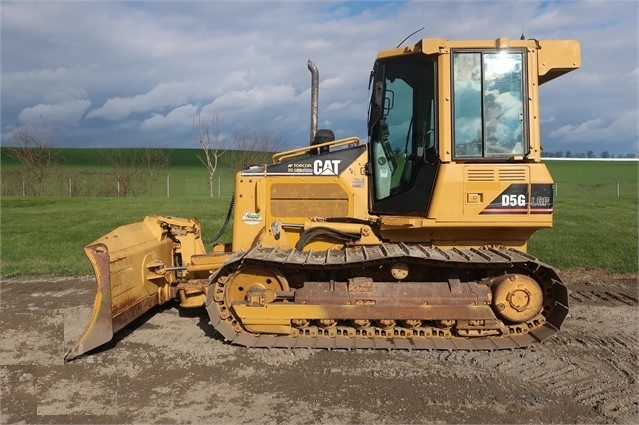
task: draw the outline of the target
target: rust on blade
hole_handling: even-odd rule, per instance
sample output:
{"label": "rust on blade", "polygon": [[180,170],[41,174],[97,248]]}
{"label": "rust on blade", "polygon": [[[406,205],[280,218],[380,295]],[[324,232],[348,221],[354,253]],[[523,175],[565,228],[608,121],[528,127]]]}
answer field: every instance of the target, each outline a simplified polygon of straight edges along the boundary
{"label": "rust on blade", "polygon": [[84,250],[93,268],[96,277],[97,285],[97,289],[91,318],[87,326],[74,347],[69,351],[65,357],[66,361],[72,360],[85,353],[111,340],[113,336],[112,311],[111,304],[111,288],[109,271],[110,257],[106,245],[99,243],[86,246]]}
{"label": "rust on blade", "polygon": [[[122,226],[108,233],[84,248],[96,276],[97,290],[91,318],[86,328],[73,349],[65,356],[65,360],[71,360],[111,340],[113,335],[154,307],[173,299],[177,293],[176,264],[176,256],[180,255],[187,259],[194,255],[202,255],[204,250],[197,221],[159,216],[148,216],[143,221]],[[207,269],[214,268],[216,264],[208,264],[205,268],[201,261],[197,268],[205,273]]]}

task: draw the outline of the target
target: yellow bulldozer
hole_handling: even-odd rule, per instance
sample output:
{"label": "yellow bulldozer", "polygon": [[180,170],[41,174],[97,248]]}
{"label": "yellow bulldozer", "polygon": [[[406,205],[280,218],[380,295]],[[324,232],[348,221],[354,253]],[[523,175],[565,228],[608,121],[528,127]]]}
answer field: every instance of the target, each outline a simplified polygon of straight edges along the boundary
{"label": "yellow bulldozer", "polygon": [[413,45],[379,52],[371,72],[367,143],[356,137],[336,139],[332,131],[317,128],[318,71],[309,60],[312,75],[310,144],[274,155],[270,164],[250,166],[237,173],[235,182],[232,242],[205,248],[198,220],[149,215],[143,221],[117,228],[84,248],[96,275],[97,291],[91,320],[66,359],[70,360],[110,341],[115,333],[155,306],[177,298],[181,308],[207,308],[211,326],[229,343],[250,347],[274,347],[491,350],[517,348],[540,342],[558,331],[568,312],[568,291],[555,270],[526,253],[529,236],[539,229],[552,227],[554,182],[541,160],[539,86],[580,66],[580,43],[574,40],[499,39],[455,41],[425,38]]}

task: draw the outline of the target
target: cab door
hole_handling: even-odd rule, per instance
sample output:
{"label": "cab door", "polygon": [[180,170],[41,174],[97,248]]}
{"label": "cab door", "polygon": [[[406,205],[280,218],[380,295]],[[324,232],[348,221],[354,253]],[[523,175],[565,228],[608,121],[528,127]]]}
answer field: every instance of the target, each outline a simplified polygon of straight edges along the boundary
{"label": "cab door", "polygon": [[376,214],[396,214],[427,215],[439,163],[435,149],[436,145],[435,113],[436,109],[436,63],[419,54],[377,62],[374,71],[375,83],[371,100],[369,123],[369,160],[371,176],[371,213]]}

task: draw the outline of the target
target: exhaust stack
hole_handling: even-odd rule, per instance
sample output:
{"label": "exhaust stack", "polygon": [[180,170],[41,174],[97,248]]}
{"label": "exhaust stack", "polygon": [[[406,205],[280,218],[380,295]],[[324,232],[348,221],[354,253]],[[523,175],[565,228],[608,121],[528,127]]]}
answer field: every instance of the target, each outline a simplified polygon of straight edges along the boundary
{"label": "exhaust stack", "polygon": [[314,63],[310,60],[308,60],[308,68],[310,71],[312,76],[311,87],[311,111],[310,134],[310,139],[309,144],[312,145],[317,131],[318,125],[318,102],[319,80],[319,73],[318,69]]}

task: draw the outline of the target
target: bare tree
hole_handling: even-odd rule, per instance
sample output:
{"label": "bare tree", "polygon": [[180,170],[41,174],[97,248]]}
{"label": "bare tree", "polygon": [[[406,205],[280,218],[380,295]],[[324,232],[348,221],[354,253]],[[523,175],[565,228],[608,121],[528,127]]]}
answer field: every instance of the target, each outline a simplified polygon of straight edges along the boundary
{"label": "bare tree", "polygon": [[13,147],[7,147],[8,154],[27,168],[27,172],[32,174],[37,184],[37,188],[36,192],[39,197],[42,194],[44,181],[59,165],[58,161],[60,154],[60,150],[54,147],[54,142],[50,132],[45,130],[27,125],[11,130],[10,135],[17,145]]}
{"label": "bare tree", "polygon": [[280,151],[283,147],[285,141],[281,135],[271,129],[267,126],[260,126],[253,128],[236,130],[233,137],[232,144],[234,150],[233,157],[229,162],[235,172],[253,165],[261,165],[270,162],[270,158],[273,153]]}
{"label": "bare tree", "polygon": [[167,168],[169,163],[170,153],[162,148],[132,148],[130,149],[105,149],[103,155],[106,161],[112,168],[115,179],[114,184],[118,186],[113,188],[112,193],[116,193],[120,197],[126,197],[127,195],[148,194],[152,192],[153,185],[158,181],[163,171]]}
{"label": "bare tree", "polygon": [[145,194],[151,194],[153,187],[165,172],[169,165],[170,155],[171,151],[161,148],[145,148],[139,152],[140,174],[140,178],[141,188]]}
{"label": "bare tree", "polygon": [[103,155],[107,163],[112,167],[115,178],[115,182],[113,182],[113,188],[112,193],[116,193],[118,197],[125,197],[132,192],[134,179],[140,170],[136,163],[136,151],[133,149],[104,149]]}
{"label": "bare tree", "polygon": [[213,190],[214,176],[217,169],[219,157],[226,152],[223,149],[223,136],[222,132],[223,124],[223,119],[216,111],[212,115],[210,123],[204,121],[199,114],[193,117],[193,126],[195,134],[199,144],[203,151],[204,155],[204,159],[198,156],[201,162],[206,166],[208,174],[209,188],[210,197],[213,197]]}

